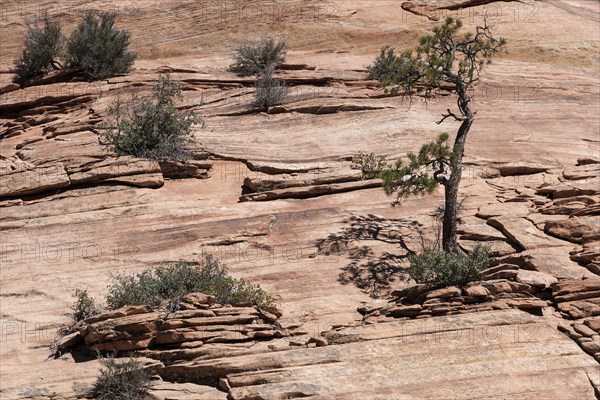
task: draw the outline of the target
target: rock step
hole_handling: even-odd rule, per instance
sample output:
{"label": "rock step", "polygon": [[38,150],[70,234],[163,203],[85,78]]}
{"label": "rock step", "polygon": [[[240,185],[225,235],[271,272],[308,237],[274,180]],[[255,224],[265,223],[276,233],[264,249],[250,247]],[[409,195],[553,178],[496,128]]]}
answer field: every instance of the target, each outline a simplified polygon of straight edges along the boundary
{"label": "rock step", "polygon": [[303,187],[352,182],[361,181],[362,179],[360,170],[342,174],[334,172],[328,173],[309,173],[290,175],[254,178],[248,177],[244,178],[244,187],[254,193],[258,193],[295,187]]}
{"label": "rock step", "polygon": [[354,182],[338,183],[312,186],[294,187],[279,189],[253,194],[249,194],[240,196],[240,202],[251,201],[268,201],[280,199],[302,199],[316,197],[333,194],[380,187],[383,185],[381,179],[373,179]]}

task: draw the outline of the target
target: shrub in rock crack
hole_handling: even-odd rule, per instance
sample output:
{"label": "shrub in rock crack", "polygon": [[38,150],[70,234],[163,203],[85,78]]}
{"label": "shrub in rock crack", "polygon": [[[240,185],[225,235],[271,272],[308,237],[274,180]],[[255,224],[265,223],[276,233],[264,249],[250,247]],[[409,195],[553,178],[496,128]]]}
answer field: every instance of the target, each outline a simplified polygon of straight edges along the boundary
{"label": "shrub in rock crack", "polygon": [[125,102],[119,99],[108,109],[108,120],[99,127],[103,131],[100,135],[105,144],[118,155],[128,155],[159,160],[164,159],[182,160],[190,156],[184,147],[191,137],[191,127],[199,122],[198,118],[191,112],[178,110],[174,99],[182,99],[180,83],[172,80],[167,76],[161,75],[154,86],[152,97],[139,97],[133,94],[129,101]]}
{"label": "shrub in rock crack", "polygon": [[263,110],[275,105],[281,104],[285,98],[288,92],[288,89],[282,81],[274,78],[273,75],[273,69],[270,68],[260,75],[260,76],[255,83],[255,90],[254,95],[253,108]]}
{"label": "shrub in rock crack", "polygon": [[135,53],[128,51],[130,39],[130,32],[114,28],[116,14],[109,12],[100,12],[98,16],[94,10],[88,10],[85,15],[83,20],[71,34],[66,42],[66,51],[67,63],[69,67],[81,70],[84,78],[89,81],[94,81],[129,72],[136,57]]}
{"label": "shrub in rock crack", "polygon": [[113,356],[109,356],[101,360],[102,368],[93,388],[92,395],[101,400],[140,400],[149,398],[148,390],[150,386],[150,378],[143,369],[142,362],[134,358],[130,358],[126,360],[118,360]]}
{"label": "shrub in rock crack", "polygon": [[478,279],[481,272],[489,266],[490,262],[490,250],[489,246],[477,244],[468,255],[459,254],[442,250],[426,250],[419,254],[409,256],[410,267],[406,271],[411,278],[420,284],[425,284],[432,287],[456,286],[460,287],[470,282]]}
{"label": "shrub in rock crack", "polygon": [[77,289],[74,294],[75,302],[72,307],[73,311],[73,319],[77,322],[84,320],[100,313],[101,311],[97,305],[94,299],[90,296],[86,290]]}
{"label": "shrub in rock crack", "polygon": [[246,42],[236,49],[235,63],[230,66],[230,71],[234,72],[241,76],[259,75],[271,68],[275,68],[285,61],[285,57],[286,53],[284,40],[277,40],[272,37],[266,36],[254,42]]}
{"label": "shrub in rock crack", "polygon": [[46,12],[43,17],[43,27],[33,26],[29,27],[26,35],[25,44],[21,57],[14,61],[14,71],[15,73],[14,82],[24,86],[28,80],[42,75],[52,70],[58,65],[56,59],[60,54],[63,40],[59,23],[51,21]]}

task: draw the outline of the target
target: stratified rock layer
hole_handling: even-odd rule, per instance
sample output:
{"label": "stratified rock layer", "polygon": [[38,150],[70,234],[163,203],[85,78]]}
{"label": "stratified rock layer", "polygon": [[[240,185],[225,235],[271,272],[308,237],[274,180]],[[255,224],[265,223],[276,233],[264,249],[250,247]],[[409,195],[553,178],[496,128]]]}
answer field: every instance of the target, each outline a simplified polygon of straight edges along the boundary
{"label": "stratified rock layer", "polygon": [[[595,221],[599,214],[598,91],[599,5],[597,1],[571,0],[479,3],[467,0],[414,0],[412,12],[402,8],[396,0],[209,2],[116,2],[102,0],[65,5],[51,0],[3,2],[0,12],[2,55],[0,62],[0,299],[2,346],[0,377],[2,398],[81,398],[97,376],[98,362],[69,355],[43,363],[57,330],[66,323],[74,289],[82,288],[101,300],[111,273],[137,273],[150,265],[182,259],[197,260],[209,251],[226,263],[232,275],[260,284],[277,297],[285,313],[277,322],[286,330],[306,331],[296,336],[190,346],[199,340],[157,344],[137,350],[149,365],[169,367],[174,379],[179,367],[193,375],[226,376],[209,382],[181,383],[158,380],[152,393],[158,398],[225,399],[228,391],[239,398],[285,398],[318,392],[321,399],[457,397],[590,398],[600,381],[596,365],[589,374],[588,364],[596,355],[596,290],[555,292],[553,288],[586,286],[600,274],[600,248]],[[319,333],[361,322],[357,307],[373,310],[387,306],[387,294],[406,288],[407,255],[435,242],[436,210],[443,202],[441,190],[423,198],[407,199],[394,210],[377,182],[362,181],[350,161],[358,151],[371,152],[396,160],[443,132],[455,132],[455,123],[435,124],[455,99],[446,93],[427,102],[416,96],[410,102],[386,92],[364,71],[384,43],[401,51],[414,47],[435,23],[414,13],[423,10],[432,18],[459,17],[471,32],[486,14],[496,34],[507,38],[509,52],[487,65],[473,96],[477,118],[467,142],[461,191],[459,244],[468,252],[479,240],[489,243],[499,264],[514,267],[489,272],[493,282],[443,290],[418,304],[395,304],[406,317],[384,317],[382,323],[347,329],[339,340]],[[12,60],[20,55],[27,27],[46,8],[62,22],[66,35],[87,7],[118,11],[117,25],[131,31],[132,49],[139,53],[133,73],[94,83],[75,81],[63,73],[53,73],[24,90],[11,83]],[[147,94],[159,73],[167,73],[184,84],[182,107],[200,115],[206,124],[195,128],[189,163],[155,163],[112,156],[98,140],[98,125],[115,99]],[[244,41],[269,33],[286,35],[288,63],[275,74],[291,88],[285,103],[259,114],[251,110],[254,77],[240,78],[227,71],[233,49]],[[422,321],[487,326],[487,341],[461,345],[414,342],[409,330]],[[522,332],[539,323],[540,343],[491,342],[491,333],[503,326]],[[514,308],[414,319],[424,308],[441,313],[500,303],[545,316],[541,317]],[[393,343],[380,338],[356,343],[348,331],[365,336],[407,334]],[[160,341],[198,339],[195,332],[167,333]],[[273,365],[269,358],[289,364],[270,371],[252,368]],[[76,334],[63,338],[65,347],[84,339]],[[453,337],[455,325],[435,337]],[[561,325],[577,343],[555,330]],[[101,337],[98,346],[109,346],[112,339]]]}

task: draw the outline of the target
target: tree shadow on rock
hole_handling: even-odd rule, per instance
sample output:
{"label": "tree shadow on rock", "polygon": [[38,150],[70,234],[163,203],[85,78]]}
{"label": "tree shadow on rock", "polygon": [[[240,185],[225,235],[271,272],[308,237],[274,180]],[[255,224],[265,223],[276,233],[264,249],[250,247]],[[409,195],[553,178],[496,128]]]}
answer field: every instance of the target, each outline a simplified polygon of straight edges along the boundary
{"label": "tree shadow on rock", "polygon": [[[401,277],[403,269],[403,262],[409,255],[415,253],[406,245],[406,238],[420,226],[418,222],[405,219],[386,219],[369,214],[365,216],[352,216],[349,220],[349,226],[344,228],[339,232],[331,234],[326,238],[318,241],[317,246],[320,254],[327,255],[340,255],[347,252],[351,262],[342,268],[338,280],[342,284],[353,284],[374,298],[380,297],[390,287],[390,283]],[[398,254],[393,254],[386,251],[376,255],[371,246],[364,245],[360,246],[355,243],[359,241],[375,241],[398,246]]]}

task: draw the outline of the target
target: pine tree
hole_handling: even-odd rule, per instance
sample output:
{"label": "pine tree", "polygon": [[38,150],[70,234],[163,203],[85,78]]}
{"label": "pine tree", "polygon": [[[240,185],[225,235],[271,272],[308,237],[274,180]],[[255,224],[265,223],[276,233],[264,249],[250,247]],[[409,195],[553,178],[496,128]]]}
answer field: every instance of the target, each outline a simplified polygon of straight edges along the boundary
{"label": "pine tree", "polygon": [[484,65],[491,62],[493,56],[501,52],[506,43],[505,38],[495,39],[485,19],[483,26],[476,27],[475,33],[459,33],[463,22],[449,16],[441,26],[433,28],[433,34],[421,37],[415,51],[410,50],[397,55],[391,47],[383,47],[380,55],[370,69],[371,74],[379,79],[382,85],[394,92],[409,95],[418,89],[424,89],[428,97],[434,91],[450,86],[457,97],[458,114],[448,109],[437,124],[441,124],[448,118],[460,122],[453,146],[448,145],[449,136],[443,133],[434,141],[424,144],[417,153],[408,153],[408,164],[398,161],[393,164],[386,163],[383,158],[372,155],[359,154],[354,160],[362,165],[364,174],[371,177],[380,176],[383,180],[385,192],[389,195],[396,194],[395,206],[406,196],[421,195],[433,192],[440,183],[445,188],[445,202],[442,231],[442,242],[443,250],[456,253],[460,252],[456,238],[459,185],[462,177],[462,163],[466,140],[475,118],[476,112],[472,110],[472,99],[469,92],[479,80],[480,73]]}

